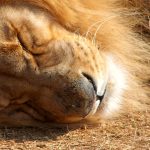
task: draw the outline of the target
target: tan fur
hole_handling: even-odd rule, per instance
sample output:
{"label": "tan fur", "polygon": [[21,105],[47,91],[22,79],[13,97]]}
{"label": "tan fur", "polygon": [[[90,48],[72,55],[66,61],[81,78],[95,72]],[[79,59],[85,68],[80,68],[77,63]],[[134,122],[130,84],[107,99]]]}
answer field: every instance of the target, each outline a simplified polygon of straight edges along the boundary
{"label": "tan fur", "polygon": [[[149,87],[150,67],[149,63],[150,59],[150,49],[149,40],[150,28],[149,24],[150,8],[147,2],[135,0],[99,0],[95,1],[89,0],[36,0],[24,0],[16,1],[0,0],[0,84],[0,121],[2,124],[29,125],[34,125],[35,120],[43,122],[75,122],[83,120],[93,120],[106,119],[121,113],[142,109],[149,109]],[[80,76],[83,72],[93,77],[96,82],[105,80],[106,76],[112,76],[112,79],[107,81],[109,91],[100,108],[97,112],[84,119],[78,115],[82,112],[66,112],[63,107],[67,105],[68,110],[73,100],[69,98],[73,96],[72,89],[75,85],[75,91],[80,95],[75,95],[74,100],[86,96],[80,83],[77,83],[81,77],[88,86],[92,86]],[[108,99],[112,97],[122,106],[118,113],[118,111],[111,112]],[[58,104],[56,96],[60,92],[65,104]],[[117,97],[112,91],[117,92],[121,89],[121,95]],[[115,69],[115,66],[118,71],[114,71],[108,72],[112,69]],[[12,123],[12,119],[16,119],[16,123]],[[118,74],[118,81],[123,83],[115,83],[117,79]],[[120,86],[118,90],[114,88]],[[104,112],[109,112],[106,116]],[[114,68],[110,66],[114,64]],[[71,89],[70,93],[67,92]]]}

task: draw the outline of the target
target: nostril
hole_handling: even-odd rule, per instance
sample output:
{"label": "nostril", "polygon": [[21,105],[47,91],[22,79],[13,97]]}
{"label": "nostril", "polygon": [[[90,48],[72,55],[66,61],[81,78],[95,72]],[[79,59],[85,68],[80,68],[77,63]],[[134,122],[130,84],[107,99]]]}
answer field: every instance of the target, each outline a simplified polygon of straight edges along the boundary
{"label": "nostril", "polygon": [[89,75],[85,73],[82,73],[82,75],[86,78],[87,78],[88,81],[92,84],[95,91],[97,94],[97,87],[93,78]]}

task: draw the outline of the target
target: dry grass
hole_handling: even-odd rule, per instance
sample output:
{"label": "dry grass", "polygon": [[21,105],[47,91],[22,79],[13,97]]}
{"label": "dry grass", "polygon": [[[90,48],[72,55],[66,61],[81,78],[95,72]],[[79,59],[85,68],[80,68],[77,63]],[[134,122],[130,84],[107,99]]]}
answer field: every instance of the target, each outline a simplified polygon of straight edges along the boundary
{"label": "dry grass", "polygon": [[120,150],[129,150],[133,149],[140,150],[150,150],[150,112],[146,112],[142,113],[139,113],[122,118],[98,125],[97,127],[93,127],[81,128],[72,130],[68,128],[61,129],[57,128],[58,129],[42,128],[0,128],[0,149],[3,150],[27,150],[25,149],[32,150],[40,150],[38,149],[45,150],[63,150],[69,149],[74,150],[84,150],[88,149],[93,150],[107,150],[111,149],[111,150],[115,149]]}

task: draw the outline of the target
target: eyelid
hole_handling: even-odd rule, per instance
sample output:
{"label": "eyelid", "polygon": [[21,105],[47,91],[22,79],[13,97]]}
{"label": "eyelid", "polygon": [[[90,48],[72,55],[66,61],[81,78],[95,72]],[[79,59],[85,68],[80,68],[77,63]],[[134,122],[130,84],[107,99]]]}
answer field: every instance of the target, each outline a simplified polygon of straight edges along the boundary
{"label": "eyelid", "polygon": [[21,34],[17,34],[17,38],[19,43],[23,49],[24,50],[29,51],[27,47],[23,41],[20,35]]}

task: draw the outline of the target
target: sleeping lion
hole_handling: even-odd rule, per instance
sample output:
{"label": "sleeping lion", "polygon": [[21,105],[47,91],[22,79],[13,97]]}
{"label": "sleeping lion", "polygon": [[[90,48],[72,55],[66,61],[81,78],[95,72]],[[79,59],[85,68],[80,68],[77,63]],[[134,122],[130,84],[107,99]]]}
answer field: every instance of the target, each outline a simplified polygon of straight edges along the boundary
{"label": "sleeping lion", "polygon": [[143,110],[148,109],[149,97],[148,99],[149,88],[148,83],[150,72],[150,68],[149,64],[150,58],[150,51],[149,40],[150,36],[149,25],[150,8],[149,1],[127,0],[67,0],[0,0],[0,95],[0,125],[36,125],[39,123],[60,123],[90,122],[98,122],[103,119],[108,119],[123,113],[129,113],[138,110]]}

